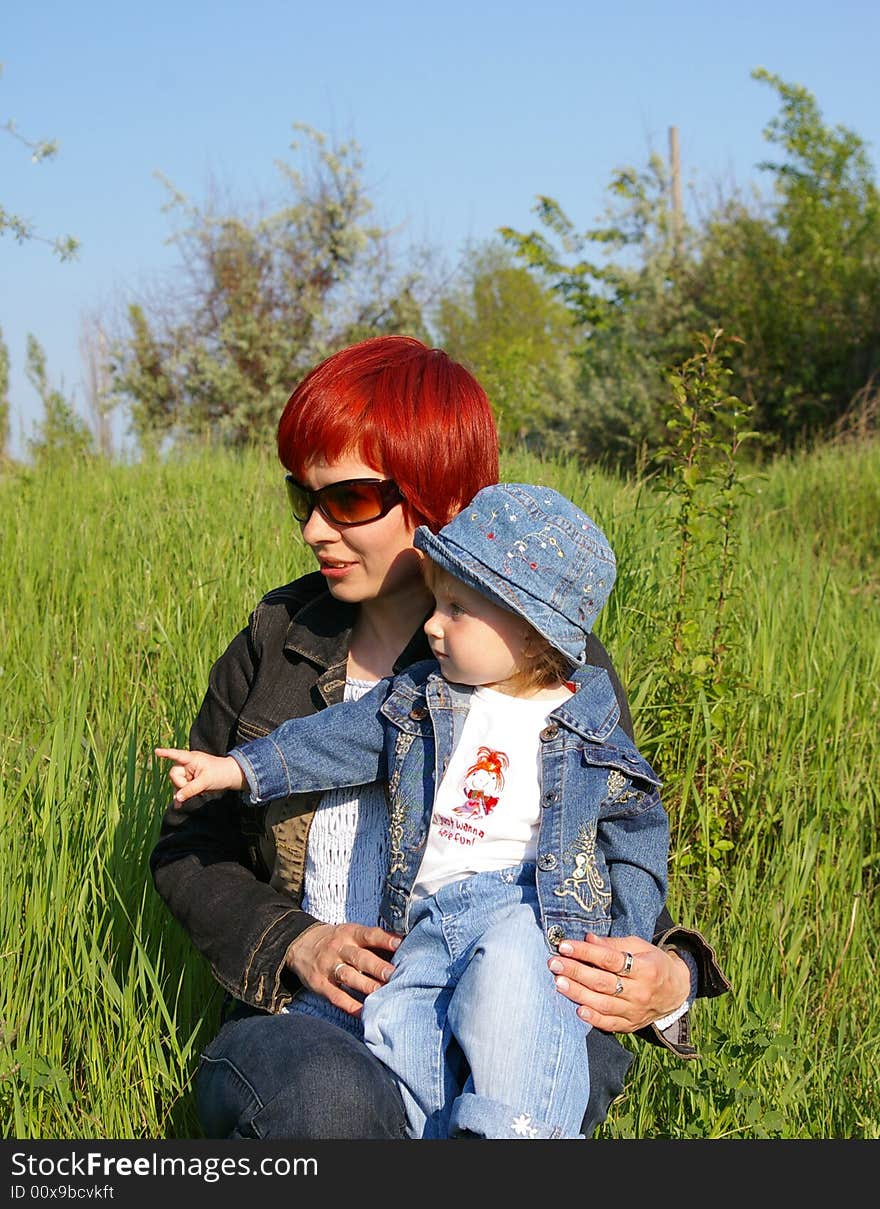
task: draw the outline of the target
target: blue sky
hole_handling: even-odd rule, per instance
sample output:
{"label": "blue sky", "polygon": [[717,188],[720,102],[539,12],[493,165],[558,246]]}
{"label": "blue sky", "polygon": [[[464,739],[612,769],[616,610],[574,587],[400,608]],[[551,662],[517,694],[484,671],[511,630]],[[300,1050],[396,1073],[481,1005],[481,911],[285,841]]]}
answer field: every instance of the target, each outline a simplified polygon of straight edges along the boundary
{"label": "blue sky", "polygon": [[749,186],[768,150],[761,131],[778,108],[774,91],[749,75],[759,65],[813,92],[828,123],[848,125],[866,141],[875,167],[880,163],[880,5],[874,0],[741,0],[733,5],[680,2],[561,0],[421,4],[396,0],[307,0],[153,0],[145,6],[83,0],[79,4],[7,1],[0,31],[0,123],[12,118],[27,137],[59,139],[59,157],[36,166],[16,140],[0,134],[0,198],[7,209],[25,216],[45,235],[74,234],[83,244],[77,262],[60,264],[45,245],[0,239],[0,326],[12,359],[12,445],[17,454],[37,412],[37,400],[24,375],[26,337],[32,332],[45,348],[50,379],[82,403],[81,325],[85,316],[110,316],[131,293],[149,288],[159,275],[173,289],[172,225],[161,209],[167,195],[154,174],[161,172],[195,201],[203,201],[214,178],[242,203],[278,194],[276,159],[288,157],[295,121],[359,144],[376,217],[416,243],[427,241],[453,264],[469,240],[489,239],[500,225],[529,228],[536,194],[555,196],[581,230],[601,215],[611,174],[621,164],[643,165],[651,150],[666,154],[669,126],[678,126],[683,183]]}

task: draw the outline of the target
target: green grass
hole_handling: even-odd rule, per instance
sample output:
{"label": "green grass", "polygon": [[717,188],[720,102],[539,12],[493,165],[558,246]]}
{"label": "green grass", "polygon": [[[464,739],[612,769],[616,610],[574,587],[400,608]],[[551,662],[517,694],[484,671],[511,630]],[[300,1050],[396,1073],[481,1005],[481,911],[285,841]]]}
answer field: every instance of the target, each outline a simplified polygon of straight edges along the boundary
{"label": "green grass", "polygon": [[[735,987],[728,996],[698,1005],[693,1023],[703,1060],[684,1065],[664,1051],[632,1041],[638,1056],[625,1093],[600,1131],[606,1137],[880,1138],[877,951],[878,783],[880,448],[826,450],[774,463],[753,481],[739,521],[737,570],[725,618],[727,647],[721,691],[709,692],[697,677],[691,691],[669,698],[669,631],[675,534],[666,523],[669,505],[655,487],[520,456],[505,459],[504,478],[551,483],[595,514],[619,552],[619,581],[598,628],[631,694],[640,744],[662,771],[674,838],[670,903],[679,920],[706,931]],[[184,741],[212,665],[263,592],[311,566],[287,516],[279,470],[270,457],[213,453],[178,462],[5,470],[0,482],[0,864],[4,872],[0,982],[0,1097],[3,1137],[156,1138],[199,1135],[189,1092],[196,1055],[215,1027],[219,996],[209,973],[152,889],[146,861],[167,796],[165,776],[150,754],[157,741]],[[716,570],[710,558],[694,568],[688,599],[697,625],[706,625]]]}

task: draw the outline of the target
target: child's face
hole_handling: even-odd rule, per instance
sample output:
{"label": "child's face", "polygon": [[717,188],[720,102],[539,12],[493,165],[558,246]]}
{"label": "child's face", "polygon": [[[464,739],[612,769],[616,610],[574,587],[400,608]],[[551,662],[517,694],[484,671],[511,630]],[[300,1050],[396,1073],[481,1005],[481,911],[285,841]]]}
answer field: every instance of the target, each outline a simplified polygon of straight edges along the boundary
{"label": "child's face", "polygon": [[523,619],[493,603],[487,598],[450,576],[441,575],[434,586],[435,610],[424,626],[433,654],[438,661],[444,678],[452,682],[472,686],[484,686],[516,695],[511,686],[505,687],[520,667],[530,628]]}

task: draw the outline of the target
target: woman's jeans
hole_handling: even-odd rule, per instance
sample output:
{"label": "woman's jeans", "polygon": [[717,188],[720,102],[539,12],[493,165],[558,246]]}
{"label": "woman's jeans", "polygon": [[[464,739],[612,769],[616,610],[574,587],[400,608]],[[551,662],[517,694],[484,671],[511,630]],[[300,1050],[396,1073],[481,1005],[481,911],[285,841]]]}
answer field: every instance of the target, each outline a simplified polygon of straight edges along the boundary
{"label": "woman's jeans", "polygon": [[[534,863],[499,870],[480,872],[442,887],[434,896],[413,900],[409,908],[407,935],[392,959],[397,969],[389,982],[368,996],[363,1012],[364,1039],[369,1049],[398,1076],[412,1138],[476,1137],[501,1139],[578,1137],[590,1086],[585,1041],[589,1028],[558,990],[546,964],[551,954],[540,925]],[[455,1040],[467,1064],[466,1078],[462,1076]]]}
{"label": "woman's jeans", "polygon": [[201,1056],[195,1083],[197,1111],[207,1138],[244,1138],[274,1140],[406,1139],[406,1115],[393,1077],[353,1033],[319,1017],[297,1013],[268,1015],[240,1005]]}

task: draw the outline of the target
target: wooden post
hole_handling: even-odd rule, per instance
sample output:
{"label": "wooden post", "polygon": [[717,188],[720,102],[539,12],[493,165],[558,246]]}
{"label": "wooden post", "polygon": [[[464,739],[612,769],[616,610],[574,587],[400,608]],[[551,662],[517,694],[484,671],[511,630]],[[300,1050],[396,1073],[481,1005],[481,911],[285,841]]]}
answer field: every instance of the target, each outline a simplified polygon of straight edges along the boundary
{"label": "wooden post", "polygon": [[679,152],[678,131],[676,126],[670,126],[669,131],[669,146],[671,181],[671,209],[673,250],[675,258],[679,260],[682,250],[683,214],[681,191]]}

